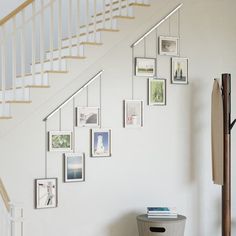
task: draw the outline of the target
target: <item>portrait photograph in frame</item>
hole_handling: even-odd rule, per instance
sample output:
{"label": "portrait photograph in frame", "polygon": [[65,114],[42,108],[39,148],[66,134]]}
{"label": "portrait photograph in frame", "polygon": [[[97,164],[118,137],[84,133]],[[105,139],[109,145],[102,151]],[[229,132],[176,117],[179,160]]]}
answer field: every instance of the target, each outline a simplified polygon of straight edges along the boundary
{"label": "portrait photograph in frame", "polygon": [[149,106],[166,105],[166,79],[155,79],[151,78],[149,79],[148,80],[148,104]]}
{"label": "portrait photograph in frame", "polygon": [[91,157],[110,157],[111,155],[111,129],[92,129],[91,132]]}
{"label": "portrait photograph in frame", "polygon": [[171,83],[174,84],[188,84],[188,58],[173,57],[172,59],[171,57]]}
{"label": "portrait photograph in frame", "polygon": [[72,151],[72,132],[70,131],[49,131],[48,133],[49,139],[48,146],[48,150],[51,152],[67,152]]}
{"label": "portrait photograph in frame", "polygon": [[35,182],[35,208],[38,209],[54,208],[57,207],[58,201],[57,179],[58,178],[45,178],[43,179],[36,179]]}
{"label": "portrait photograph in frame", "polygon": [[179,44],[179,38],[177,37],[173,37],[159,36],[159,54],[161,55],[174,56],[178,56],[179,52],[179,47],[178,42]]}
{"label": "portrait photograph in frame", "polygon": [[142,77],[152,77],[156,76],[156,58],[146,58],[136,57],[135,60],[135,76]]}
{"label": "portrait photograph in frame", "polygon": [[124,127],[127,128],[138,128],[143,127],[143,101],[141,100],[124,100]]}
{"label": "portrait photograph in frame", "polygon": [[99,118],[100,108],[98,107],[77,107],[77,126],[80,127],[98,127],[99,125]]}
{"label": "portrait photograph in frame", "polygon": [[65,153],[64,156],[64,181],[67,182],[81,182],[85,181],[85,158],[84,153]]}

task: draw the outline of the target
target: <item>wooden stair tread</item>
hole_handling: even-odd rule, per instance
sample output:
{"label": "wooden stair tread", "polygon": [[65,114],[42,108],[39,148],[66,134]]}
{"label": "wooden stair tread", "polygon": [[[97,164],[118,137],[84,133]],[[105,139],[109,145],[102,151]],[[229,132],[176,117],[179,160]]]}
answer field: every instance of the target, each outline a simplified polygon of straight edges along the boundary
{"label": "wooden stair tread", "polygon": [[0,116],[0,120],[8,120],[13,118],[10,116]]}

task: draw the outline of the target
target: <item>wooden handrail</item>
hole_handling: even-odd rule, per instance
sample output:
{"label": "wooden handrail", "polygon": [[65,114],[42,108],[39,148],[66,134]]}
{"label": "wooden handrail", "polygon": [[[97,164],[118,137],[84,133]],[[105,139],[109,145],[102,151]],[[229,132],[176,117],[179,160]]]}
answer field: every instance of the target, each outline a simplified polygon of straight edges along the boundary
{"label": "wooden handrail", "polygon": [[6,208],[8,211],[9,213],[10,209],[10,199],[3,183],[0,177],[0,194],[2,198]]}
{"label": "wooden handrail", "polygon": [[0,26],[4,24],[9,20],[12,18],[25,8],[33,2],[36,0],[27,0],[23,3],[9,14],[2,19],[0,21]]}

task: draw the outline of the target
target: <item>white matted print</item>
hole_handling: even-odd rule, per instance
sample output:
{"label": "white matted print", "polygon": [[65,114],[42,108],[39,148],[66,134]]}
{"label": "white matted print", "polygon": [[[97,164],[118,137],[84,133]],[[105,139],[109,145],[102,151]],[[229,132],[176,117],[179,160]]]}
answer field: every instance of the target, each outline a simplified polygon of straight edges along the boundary
{"label": "white matted print", "polygon": [[84,173],[84,158],[85,160],[84,155],[83,153],[65,153],[64,156],[64,181],[67,182],[81,182],[85,180]]}
{"label": "white matted print", "polygon": [[124,103],[124,126],[125,128],[129,127],[134,128],[142,127],[143,125],[143,101],[141,100],[125,100]]}
{"label": "white matted print", "polygon": [[91,132],[91,156],[94,157],[110,157],[111,155],[111,130],[109,129],[92,129]]}
{"label": "white matted print", "polygon": [[77,107],[77,126],[82,127],[98,127],[99,125],[99,114],[100,110],[99,107]]}
{"label": "white matted print", "polygon": [[156,75],[156,59],[154,58],[141,58],[137,57],[136,59],[135,57],[135,76],[152,77]]}
{"label": "white matted print", "polygon": [[36,179],[35,182],[35,206],[36,209],[53,208],[57,207],[57,178],[48,178],[43,179]]}
{"label": "white matted print", "polygon": [[70,131],[50,131],[49,134],[49,151],[56,151],[61,152],[72,151],[72,132]]}
{"label": "white matted print", "polygon": [[160,36],[159,39],[159,54],[161,55],[176,56],[178,55],[179,45],[178,47],[179,39],[178,37],[170,37]]}
{"label": "white matted print", "polygon": [[166,105],[166,79],[149,79],[148,82],[148,105],[152,106],[155,105]]}
{"label": "white matted print", "polygon": [[187,58],[183,58],[173,57],[171,61],[172,67],[171,83],[174,84],[188,84],[188,60]]}

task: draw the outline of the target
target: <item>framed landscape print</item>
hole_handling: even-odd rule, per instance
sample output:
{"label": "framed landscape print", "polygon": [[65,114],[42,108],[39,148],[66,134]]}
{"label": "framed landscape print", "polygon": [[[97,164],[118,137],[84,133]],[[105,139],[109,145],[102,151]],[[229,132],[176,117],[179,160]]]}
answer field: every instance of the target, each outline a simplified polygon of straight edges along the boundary
{"label": "framed landscape print", "polygon": [[67,182],[81,182],[85,180],[84,169],[84,164],[85,160],[84,155],[83,153],[65,153],[64,156],[64,181]]}
{"label": "framed landscape print", "polygon": [[148,105],[152,106],[155,105],[166,105],[166,79],[149,79],[148,82]]}
{"label": "framed landscape print", "polygon": [[174,84],[188,84],[188,60],[187,58],[183,58],[173,57],[171,60],[171,69],[172,67],[171,74],[171,83]]}
{"label": "framed landscape print", "polygon": [[98,127],[99,125],[99,114],[100,110],[99,107],[77,107],[77,126],[82,127]]}
{"label": "framed landscape print", "polygon": [[71,151],[72,149],[72,132],[70,131],[50,131],[49,134],[49,151],[57,151],[62,152]]}
{"label": "framed landscape print", "polygon": [[53,208],[57,207],[58,198],[57,195],[57,178],[47,178],[43,179],[36,179],[35,182],[35,208],[38,209]]}
{"label": "framed landscape print", "polygon": [[92,129],[91,132],[91,156],[94,157],[110,157],[111,155],[111,130],[109,129]]}
{"label": "framed landscape print", "polygon": [[135,76],[152,77],[156,75],[156,59],[154,58],[137,58],[139,57],[135,58]]}
{"label": "framed landscape print", "polygon": [[178,45],[179,39],[176,37],[170,37],[160,36],[159,39],[159,53],[160,55],[177,56],[178,54]]}
{"label": "framed landscape print", "polygon": [[138,128],[143,126],[143,101],[141,100],[125,100],[124,103],[124,127],[127,128],[127,127],[134,128]]}

